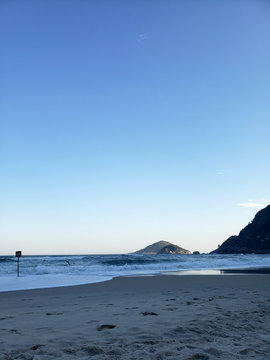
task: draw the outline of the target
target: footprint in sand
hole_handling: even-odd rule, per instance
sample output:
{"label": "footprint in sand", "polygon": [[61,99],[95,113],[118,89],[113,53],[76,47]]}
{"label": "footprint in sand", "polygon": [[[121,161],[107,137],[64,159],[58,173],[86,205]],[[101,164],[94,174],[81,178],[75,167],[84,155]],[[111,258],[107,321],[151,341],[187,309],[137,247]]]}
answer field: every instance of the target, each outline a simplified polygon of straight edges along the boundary
{"label": "footprint in sand", "polygon": [[87,353],[87,354],[92,356],[104,354],[104,350],[101,348],[99,348],[95,346],[87,346],[82,349]]}
{"label": "footprint in sand", "polygon": [[0,321],[8,319],[12,319],[16,317],[12,316],[8,316],[6,317],[0,318]]}
{"label": "footprint in sand", "polygon": [[142,315],[145,316],[151,315],[154,316],[158,316],[158,314],[154,312],[142,312]]}
{"label": "footprint in sand", "polygon": [[66,348],[68,349],[64,349],[64,352],[68,354],[73,354],[73,356],[76,352],[76,350],[72,348]]}
{"label": "footprint in sand", "polygon": [[45,345],[39,344],[37,344],[33,346],[29,349],[34,351],[37,350],[44,346]]}
{"label": "footprint in sand", "polygon": [[56,315],[62,315],[65,313],[63,312],[56,312],[52,313],[48,312],[46,314],[47,316]]}
{"label": "footprint in sand", "polygon": [[116,327],[116,325],[110,324],[102,324],[104,325],[100,325],[97,329],[97,331],[101,331],[105,329],[112,329]]}

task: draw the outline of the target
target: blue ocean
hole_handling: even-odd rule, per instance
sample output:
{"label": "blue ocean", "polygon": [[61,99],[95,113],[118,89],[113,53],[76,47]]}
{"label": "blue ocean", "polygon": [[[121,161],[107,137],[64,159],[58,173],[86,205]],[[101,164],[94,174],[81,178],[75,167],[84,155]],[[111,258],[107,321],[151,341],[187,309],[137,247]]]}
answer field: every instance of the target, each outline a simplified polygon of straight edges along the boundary
{"label": "blue ocean", "polygon": [[118,276],[148,275],[161,273],[164,274],[191,274],[199,272],[213,274],[218,272],[215,270],[239,269],[270,268],[270,255],[211,255],[207,254],[203,255],[152,255],[122,254],[120,255],[101,255],[35,256],[22,256],[20,259],[20,276],[17,278],[17,259],[13,256],[0,256],[0,291],[5,291],[26,289],[43,288],[75,285],[105,281]]}

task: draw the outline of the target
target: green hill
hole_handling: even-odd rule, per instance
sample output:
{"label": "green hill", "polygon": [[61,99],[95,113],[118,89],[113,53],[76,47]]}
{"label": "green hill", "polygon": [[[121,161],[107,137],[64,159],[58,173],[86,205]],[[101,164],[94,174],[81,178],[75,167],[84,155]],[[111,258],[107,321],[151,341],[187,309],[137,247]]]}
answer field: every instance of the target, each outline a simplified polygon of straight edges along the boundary
{"label": "green hill", "polygon": [[152,244],[142,249],[135,252],[133,253],[138,254],[176,254],[174,253],[181,254],[190,254],[191,252],[178,246],[166,241],[159,241],[157,242]]}

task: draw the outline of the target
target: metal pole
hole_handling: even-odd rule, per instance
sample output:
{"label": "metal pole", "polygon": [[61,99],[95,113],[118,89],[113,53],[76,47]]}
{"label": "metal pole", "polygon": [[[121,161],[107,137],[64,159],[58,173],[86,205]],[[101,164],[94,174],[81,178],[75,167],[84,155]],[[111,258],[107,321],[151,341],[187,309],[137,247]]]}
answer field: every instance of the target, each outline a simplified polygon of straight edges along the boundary
{"label": "metal pole", "polygon": [[17,277],[19,277],[19,257],[16,259],[18,259],[17,262]]}
{"label": "metal pole", "polygon": [[17,258],[17,277],[19,277],[19,259],[22,254],[22,252],[21,251],[17,251],[16,250],[15,255]]}

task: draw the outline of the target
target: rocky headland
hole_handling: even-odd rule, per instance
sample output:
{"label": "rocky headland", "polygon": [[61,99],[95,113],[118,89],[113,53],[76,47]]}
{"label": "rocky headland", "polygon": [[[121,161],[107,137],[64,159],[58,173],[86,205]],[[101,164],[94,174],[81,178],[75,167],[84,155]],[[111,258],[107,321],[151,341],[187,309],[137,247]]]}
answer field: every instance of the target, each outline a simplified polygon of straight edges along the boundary
{"label": "rocky headland", "polygon": [[254,219],[244,228],[240,231],[239,235],[234,235],[230,237],[220,246],[215,250],[210,253],[213,254],[252,254],[250,253],[259,254],[266,254],[270,253],[270,204],[267,207],[261,210],[256,214]]}

